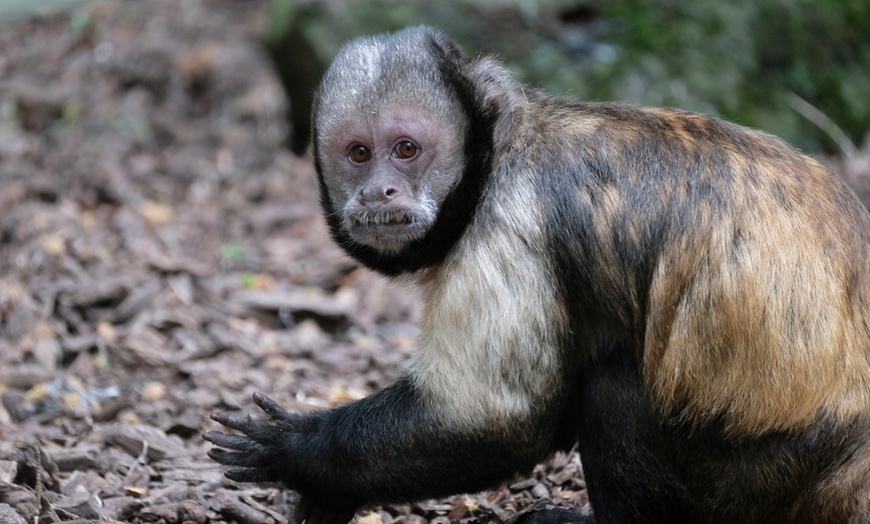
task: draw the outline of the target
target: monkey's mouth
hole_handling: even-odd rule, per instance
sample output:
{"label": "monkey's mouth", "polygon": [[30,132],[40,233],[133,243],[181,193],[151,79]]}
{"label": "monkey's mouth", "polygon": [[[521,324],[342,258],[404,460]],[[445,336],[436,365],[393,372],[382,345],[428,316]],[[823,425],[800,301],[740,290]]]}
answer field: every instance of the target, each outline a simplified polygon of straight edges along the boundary
{"label": "monkey's mouth", "polygon": [[363,228],[398,225],[413,225],[415,221],[415,216],[400,210],[389,212],[363,212],[354,214],[349,217],[353,228]]}
{"label": "monkey's mouth", "polygon": [[345,223],[350,236],[357,242],[385,252],[398,252],[411,242],[424,236],[428,226],[425,220],[406,210],[362,210],[347,215]]}

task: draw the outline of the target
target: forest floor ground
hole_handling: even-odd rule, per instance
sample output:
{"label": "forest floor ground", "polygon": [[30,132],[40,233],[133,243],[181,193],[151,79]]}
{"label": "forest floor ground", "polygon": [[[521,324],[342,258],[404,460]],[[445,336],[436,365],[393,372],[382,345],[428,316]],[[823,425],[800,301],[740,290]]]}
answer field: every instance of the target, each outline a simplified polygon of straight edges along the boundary
{"label": "forest floor ground", "polygon": [[[332,244],[321,216],[311,158],[294,156],[281,147],[287,134],[284,96],[261,46],[269,3],[261,0],[157,0],[146,2],[92,2],[69,13],[0,21],[0,453],[0,523],[253,523],[284,522],[293,504],[293,494],[275,487],[234,484],[208,456],[201,434],[216,427],[207,416],[218,409],[255,413],[250,393],[261,390],[292,410],[304,412],[358,399],[391,383],[413,347],[420,305],[415,295],[357,266]],[[577,454],[559,455],[525,479],[487,492],[360,512],[365,524],[444,522],[469,519],[500,520],[540,500],[582,507],[589,504]]]}

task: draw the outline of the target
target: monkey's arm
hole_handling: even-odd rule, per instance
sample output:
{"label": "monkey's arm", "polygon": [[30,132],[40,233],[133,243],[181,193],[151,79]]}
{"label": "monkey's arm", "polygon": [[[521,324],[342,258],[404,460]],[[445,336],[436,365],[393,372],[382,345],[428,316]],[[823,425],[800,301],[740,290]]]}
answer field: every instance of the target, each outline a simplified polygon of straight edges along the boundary
{"label": "monkey's arm", "polygon": [[[424,404],[408,381],[400,381],[376,394],[339,408],[305,415],[291,414],[260,393],[253,395],[254,402],[268,415],[268,420],[217,412],[212,419],[242,434],[210,432],[203,437],[218,446],[209,451],[209,457],[231,467],[225,474],[235,481],[277,481],[304,495],[309,510],[321,511],[325,508],[345,508],[343,515],[327,518],[336,522],[366,503],[411,501],[457,493],[479,491],[524,470],[530,470],[541,457],[541,452],[503,437],[497,442],[494,438],[446,428]],[[302,517],[320,521],[303,511]]]}

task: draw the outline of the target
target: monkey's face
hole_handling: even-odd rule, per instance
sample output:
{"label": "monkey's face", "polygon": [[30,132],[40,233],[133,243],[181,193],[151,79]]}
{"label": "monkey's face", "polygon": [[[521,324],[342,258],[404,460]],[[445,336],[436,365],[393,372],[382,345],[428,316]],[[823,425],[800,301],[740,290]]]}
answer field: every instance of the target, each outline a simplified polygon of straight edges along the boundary
{"label": "monkey's face", "polygon": [[459,183],[467,163],[465,145],[468,117],[453,89],[442,75],[440,58],[445,52],[424,31],[405,31],[395,38],[363,38],[342,48],[324,77],[315,99],[313,119],[316,163],[321,185],[321,197],[331,230],[337,241],[354,256],[370,250],[377,260],[400,259],[418,250],[429,232],[435,233],[435,221],[443,222],[442,205]]}
{"label": "monkey's face", "polygon": [[355,118],[345,120],[332,128],[336,130],[323,140],[319,149],[324,180],[334,212],[340,214],[341,227],[351,240],[385,253],[400,252],[414,241],[423,237],[433,225],[441,204],[462,173],[462,138],[455,130],[464,126],[446,125],[437,115],[424,112],[418,108],[393,108],[357,114]]}

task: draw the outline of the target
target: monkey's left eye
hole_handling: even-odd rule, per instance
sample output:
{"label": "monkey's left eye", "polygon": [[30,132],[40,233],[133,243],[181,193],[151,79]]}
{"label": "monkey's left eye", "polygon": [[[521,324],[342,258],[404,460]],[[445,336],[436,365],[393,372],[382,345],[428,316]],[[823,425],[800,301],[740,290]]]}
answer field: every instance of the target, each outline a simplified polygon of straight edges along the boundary
{"label": "monkey's left eye", "polygon": [[409,141],[402,141],[396,146],[395,151],[395,156],[399,158],[405,159],[409,159],[414,157],[418,152],[418,147],[413,143]]}

